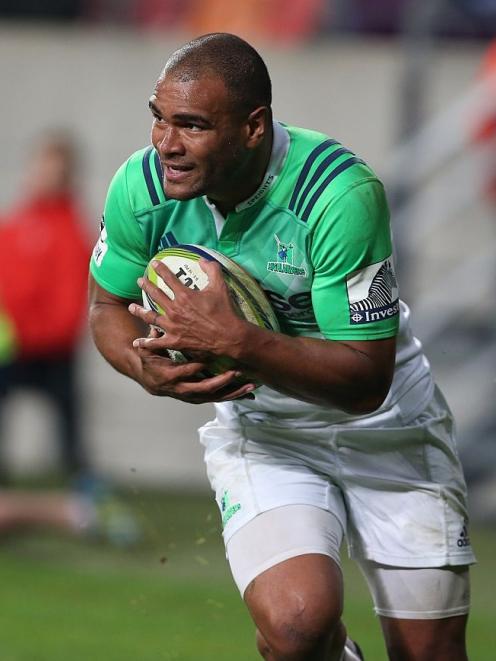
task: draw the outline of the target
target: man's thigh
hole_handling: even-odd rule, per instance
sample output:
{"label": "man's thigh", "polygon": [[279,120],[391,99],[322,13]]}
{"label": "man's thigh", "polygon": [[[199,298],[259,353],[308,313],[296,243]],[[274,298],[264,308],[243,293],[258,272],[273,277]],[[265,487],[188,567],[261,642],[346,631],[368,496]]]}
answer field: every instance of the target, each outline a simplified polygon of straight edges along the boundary
{"label": "man's thigh", "polygon": [[[335,566],[339,572],[339,580],[332,579],[336,583],[338,594],[341,590],[340,560],[339,556],[343,533],[341,523],[330,511],[310,505],[300,505],[296,504],[274,508],[260,514],[239,529],[227,542],[226,553],[234,579],[242,596],[255,579],[274,567],[290,559],[305,555],[318,555],[331,561],[333,576]],[[326,563],[322,560],[317,560],[319,566]],[[298,568],[298,563],[294,563],[290,566]]]}
{"label": "man's thigh", "polygon": [[340,621],[343,604],[343,589],[339,555],[342,533],[341,525],[335,516],[323,508],[307,505],[291,505],[272,509],[258,515],[234,533],[227,544],[227,554],[233,575],[258,630],[258,647],[265,659],[289,658],[302,659],[340,659],[346,632]]}
{"label": "man's thigh", "polygon": [[390,661],[466,661],[465,631],[470,604],[469,568],[465,566],[430,568],[399,568],[381,565],[371,562],[361,562],[361,568],[366,578],[374,603],[375,610],[380,618]]}
{"label": "man's thigh", "polygon": [[425,568],[405,568],[383,565],[369,561],[361,561],[360,567],[366,579],[374,604],[375,613],[381,617],[411,620],[437,620],[468,614],[470,606],[470,590],[469,569],[465,566],[452,566]]}
{"label": "man's thigh", "polygon": [[468,661],[465,633],[468,615],[460,615],[447,618],[431,620],[418,620],[387,618],[381,617],[381,624],[388,653],[389,661]]}

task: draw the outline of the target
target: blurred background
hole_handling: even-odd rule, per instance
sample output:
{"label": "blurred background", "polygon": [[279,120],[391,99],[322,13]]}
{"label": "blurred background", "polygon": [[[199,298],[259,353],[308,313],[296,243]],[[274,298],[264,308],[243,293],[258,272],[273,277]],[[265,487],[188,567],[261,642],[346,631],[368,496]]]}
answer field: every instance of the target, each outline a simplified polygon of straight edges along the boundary
{"label": "blurred background", "polygon": [[[68,658],[118,659],[254,659],[251,630],[222,563],[217,514],[211,503],[196,429],[213,415],[210,405],[195,407],[151,397],[106,366],[88,340],[74,268],[96,240],[107,187],[118,165],[149,141],[148,96],[169,53],[188,39],[210,31],[231,31],[255,43],[266,61],[273,80],[275,116],[282,121],[324,131],[362,156],[384,178],[391,205],[402,296],[413,310],[414,326],[457,419],[460,451],[470,489],[470,506],[480,547],[472,629],[473,659],[483,659],[495,612],[489,580],[494,565],[496,509],[496,317],[494,312],[496,265],[496,0],[112,0],[0,0],[0,78],[3,84],[0,108],[0,480],[15,490],[62,489],[118,493],[120,527],[111,549],[49,535],[2,537],[0,505],[0,571],[12,577],[11,620],[0,619],[0,635],[7,645],[3,660]],[[63,611],[69,583],[83,605],[85,588],[117,617],[93,622],[88,612],[67,624],[52,629],[36,629],[44,642],[34,653],[13,622],[22,622],[43,605],[48,592]],[[365,640],[365,650],[372,661],[386,658],[360,579],[350,567],[349,613]],[[36,345],[36,314],[50,318],[54,308],[67,310],[67,319],[57,319],[67,350],[54,358],[47,329],[44,347]],[[14,321],[2,312],[2,296],[20,311]],[[30,364],[22,378],[11,376],[20,356]],[[57,276],[74,285],[56,294],[52,284]],[[41,265],[56,253],[59,275]],[[163,609],[177,617],[165,635]],[[194,583],[197,612],[185,600]],[[33,190],[33,179],[45,181],[45,190]],[[174,606],[163,606],[167,585]],[[30,566],[29,583],[16,587]],[[45,302],[45,313],[32,301],[34,297]],[[156,574],[167,578],[159,592]],[[200,653],[190,641],[203,640]],[[149,647],[139,646],[145,631]]]}

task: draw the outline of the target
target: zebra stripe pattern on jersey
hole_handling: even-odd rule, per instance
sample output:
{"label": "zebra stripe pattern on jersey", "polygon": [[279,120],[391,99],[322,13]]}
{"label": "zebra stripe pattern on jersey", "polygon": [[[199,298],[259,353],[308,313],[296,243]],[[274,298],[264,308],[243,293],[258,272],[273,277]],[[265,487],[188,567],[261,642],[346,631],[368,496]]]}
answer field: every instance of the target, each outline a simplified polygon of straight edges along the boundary
{"label": "zebra stripe pattern on jersey", "polygon": [[392,289],[397,287],[397,282],[391,264],[388,260],[383,264],[374,277],[369,288],[368,295],[366,298],[350,304],[350,312],[362,312],[366,310],[378,309],[386,306],[392,303]]}

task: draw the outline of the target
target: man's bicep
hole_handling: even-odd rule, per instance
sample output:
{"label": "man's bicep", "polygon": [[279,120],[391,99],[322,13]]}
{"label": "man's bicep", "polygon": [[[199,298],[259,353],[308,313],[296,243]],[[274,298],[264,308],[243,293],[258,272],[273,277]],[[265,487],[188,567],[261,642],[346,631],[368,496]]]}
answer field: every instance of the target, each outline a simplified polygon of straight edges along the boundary
{"label": "man's bicep", "polygon": [[95,345],[104,358],[120,372],[138,381],[141,372],[140,361],[132,346],[133,340],[147,334],[147,325],[129,313],[128,307],[130,300],[116,295],[100,286],[90,274],[89,279],[89,325]]}
{"label": "man's bicep", "polygon": [[[130,237],[124,236],[123,228],[112,229],[111,222],[108,227],[104,227],[94,250],[90,265],[90,273],[92,277],[102,290],[114,295],[114,297],[123,299],[136,300],[140,298],[140,289],[137,283],[138,278],[142,276],[149,261],[140,237],[135,238],[134,244],[130,241]],[[104,255],[100,259],[99,255]]]}
{"label": "man's bicep", "polygon": [[88,279],[88,299],[90,307],[101,304],[104,305],[118,305],[126,307],[133,301],[139,301],[139,297],[131,298],[124,297],[114,294],[103,287],[98,283],[90,272]]}
{"label": "man's bicep", "polygon": [[112,337],[117,344],[120,338],[124,338],[125,344],[129,345],[129,337],[133,339],[147,334],[148,326],[129,312],[128,305],[135,300],[116,295],[102,287],[90,273],[88,286],[89,312],[89,322],[92,333],[97,345],[101,350],[99,339],[107,335],[110,328]]}

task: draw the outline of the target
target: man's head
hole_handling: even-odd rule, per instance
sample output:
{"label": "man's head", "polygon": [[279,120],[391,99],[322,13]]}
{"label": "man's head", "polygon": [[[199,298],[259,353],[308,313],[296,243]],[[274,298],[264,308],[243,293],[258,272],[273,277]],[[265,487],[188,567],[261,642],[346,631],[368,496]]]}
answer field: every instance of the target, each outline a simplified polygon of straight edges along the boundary
{"label": "man's head", "polygon": [[30,158],[26,174],[25,190],[29,189],[33,197],[48,198],[57,197],[71,192],[74,186],[79,164],[79,158],[78,147],[72,135],[63,130],[51,130],[41,135],[31,151]]}
{"label": "man's head", "polygon": [[261,181],[270,155],[272,134],[271,117],[271,84],[267,69],[261,57],[248,43],[232,34],[215,33],[195,39],[173,53],[161,73],[150,101],[150,107],[153,114],[152,141],[160,156],[164,169],[164,187],[167,197],[184,200],[206,194],[222,208],[228,209],[251,194]]}
{"label": "man's head", "polygon": [[266,65],[257,51],[249,44],[239,37],[226,33],[213,33],[196,38],[174,52],[165,65],[162,75],[169,74],[184,82],[194,80],[206,75],[221,78],[228,92],[233,112],[248,113],[261,106],[271,108],[272,98],[271,80]]}

